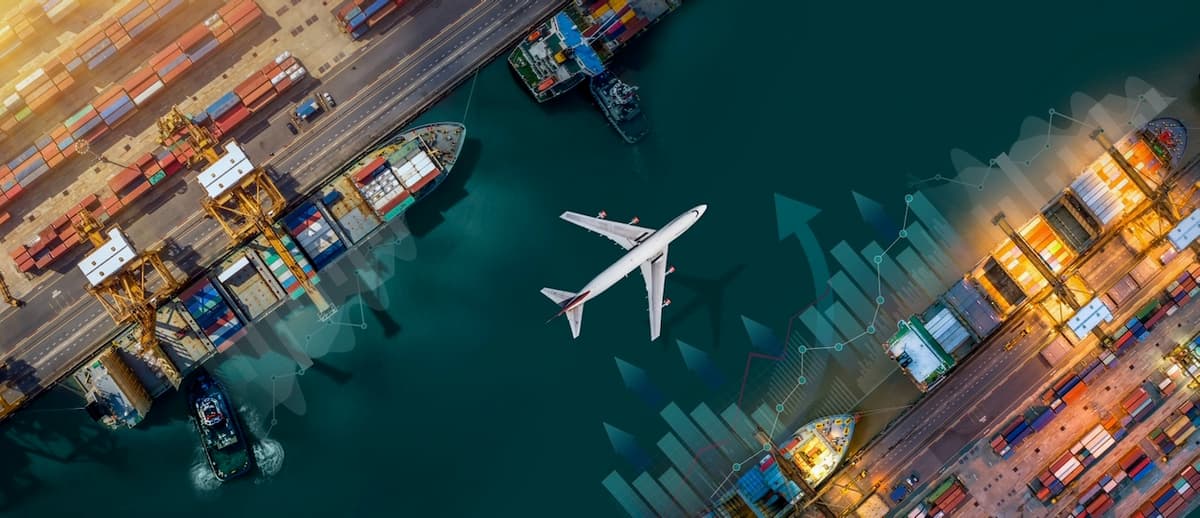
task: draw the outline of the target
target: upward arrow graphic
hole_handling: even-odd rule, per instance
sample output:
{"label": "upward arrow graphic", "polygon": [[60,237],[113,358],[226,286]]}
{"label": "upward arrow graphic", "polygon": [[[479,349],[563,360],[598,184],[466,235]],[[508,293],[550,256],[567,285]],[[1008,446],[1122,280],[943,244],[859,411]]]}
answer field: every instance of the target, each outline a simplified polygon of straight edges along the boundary
{"label": "upward arrow graphic", "polygon": [[651,409],[658,411],[665,405],[663,395],[650,381],[646,371],[617,357],[614,358],[619,372],[625,386],[639,396]]}
{"label": "upward arrow graphic", "polygon": [[897,237],[899,228],[886,213],[882,204],[866,196],[852,190],[852,194],[863,220],[871,226],[879,236],[881,244],[890,242]]}
{"label": "upward arrow graphic", "polygon": [[687,368],[693,372],[711,389],[716,389],[722,384],[723,378],[720,372],[710,359],[707,353],[680,340],[676,340],[677,344],[684,361]]}
{"label": "upward arrow graphic", "polygon": [[640,470],[646,469],[650,463],[649,457],[637,444],[634,436],[606,422],[602,422],[607,436],[615,452],[627,461],[634,468]]}
{"label": "upward arrow graphic", "polygon": [[809,223],[821,210],[777,193],[775,199],[778,234],[781,241],[792,235],[799,240],[812,273],[814,296],[820,297],[830,277],[829,270],[825,254],[815,233]]}

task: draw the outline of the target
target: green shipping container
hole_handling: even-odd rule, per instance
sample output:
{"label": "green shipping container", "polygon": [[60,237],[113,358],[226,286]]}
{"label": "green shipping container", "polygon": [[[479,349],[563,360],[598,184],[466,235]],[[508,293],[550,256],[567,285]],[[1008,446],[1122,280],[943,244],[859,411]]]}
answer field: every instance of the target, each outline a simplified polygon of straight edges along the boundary
{"label": "green shipping container", "polygon": [[14,116],[17,121],[22,121],[27,118],[30,117],[33,113],[29,107],[26,107],[18,112]]}
{"label": "green shipping container", "polygon": [[166,173],[160,170],[155,173],[148,178],[150,185],[154,185],[158,183],[166,177]]}
{"label": "green shipping container", "polygon": [[89,114],[95,111],[92,105],[88,104],[82,109],[78,112],[67,119],[64,123],[65,126],[70,127],[71,126]]}

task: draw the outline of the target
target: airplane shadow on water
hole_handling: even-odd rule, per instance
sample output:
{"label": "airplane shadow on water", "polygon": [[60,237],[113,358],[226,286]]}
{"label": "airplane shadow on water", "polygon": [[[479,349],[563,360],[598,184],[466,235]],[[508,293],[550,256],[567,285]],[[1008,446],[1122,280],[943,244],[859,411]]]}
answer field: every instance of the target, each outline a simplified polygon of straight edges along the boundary
{"label": "airplane shadow on water", "polygon": [[444,220],[444,212],[468,197],[466,182],[474,172],[479,162],[483,146],[479,139],[467,137],[457,160],[449,175],[438,188],[431,193],[423,200],[409,209],[406,214],[406,220],[410,231],[417,237],[425,236]]}
{"label": "airplane shadow on water", "polygon": [[674,347],[672,329],[698,311],[706,308],[711,326],[711,344],[714,349],[719,348],[726,287],[745,269],[746,264],[738,264],[725,271],[716,278],[705,278],[680,272],[670,274],[667,280],[668,284],[676,284],[694,292],[695,296],[680,306],[673,305],[665,309],[671,315],[665,321],[659,342],[665,347]]}

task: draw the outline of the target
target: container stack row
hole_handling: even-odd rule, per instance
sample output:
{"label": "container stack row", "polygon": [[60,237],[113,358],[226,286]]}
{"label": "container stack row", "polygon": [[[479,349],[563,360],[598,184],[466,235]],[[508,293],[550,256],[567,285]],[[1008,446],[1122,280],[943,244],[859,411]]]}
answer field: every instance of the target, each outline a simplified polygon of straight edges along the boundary
{"label": "container stack row", "polygon": [[964,484],[956,476],[951,476],[937,485],[922,504],[910,511],[907,518],[944,518],[954,516],[957,510],[961,509],[969,500],[970,496]]}
{"label": "container stack row", "polygon": [[[130,166],[115,174],[108,182],[109,189],[101,193],[90,195],[80,202],[66,218],[73,217],[84,205],[97,204],[95,215],[102,223],[113,217],[164,179],[183,169],[195,152],[182,136],[175,136],[164,145],[140,156]],[[68,222],[65,226],[50,225],[30,242],[19,245],[13,250],[11,255],[21,272],[30,272],[42,269],[67,253],[79,241],[66,238],[75,231]],[[211,126],[218,137],[235,128],[234,124],[240,124],[246,117],[235,118],[229,113],[222,113],[217,122]],[[22,189],[21,184],[14,178],[10,180],[0,180],[0,189]],[[273,60],[264,70],[275,68],[293,59],[289,54],[286,58]],[[246,108],[239,103],[227,112]],[[73,148],[69,146],[64,149],[74,152]],[[43,171],[29,174],[43,175]],[[254,74],[261,76],[261,71]],[[259,108],[266,106],[260,103]]]}
{"label": "container stack row", "polygon": [[[1018,416],[1002,429],[991,441],[991,446],[994,452],[1003,458],[1007,458],[1011,456],[1015,447],[1031,435],[1034,431],[1032,424],[1028,422],[1024,416]],[[1053,412],[1047,410],[1047,415],[1053,415]]]}
{"label": "container stack row", "polygon": [[13,249],[12,256],[20,272],[29,272],[44,268],[65,255],[82,240],[76,234],[72,222],[77,221],[79,212],[86,210],[102,223],[117,215],[125,207],[146,194],[151,187],[184,168],[184,163],[168,149],[160,149],[153,153],[148,153],[135,160],[132,165],[115,174],[108,182],[109,189],[100,195],[88,195],[64,215],[41,231],[34,240]]}
{"label": "container stack row", "polygon": [[88,29],[76,36],[73,45],[53,56],[45,58],[30,72],[17,77],[0,89],[0,96],[3,100],[0,110],[0,138],[17,135],[20,126],[69,92],[71,88],[87,78],[86,73],[100,70],[123,51],[153,32],[153,28],[164,27],[182,4],[184,0],[137,0],[125,4],[111,17],[97,21]]}
{"label": "container stack row", "polygon": [[1174,313],[1176,305],[1173,300],[1164,297],[1153,300],[1144,306],[1126,323],[1124,330],[1119,330],[1113,336],[1113,342],[1110,349],[1120,355],[1125,353],[1135,343],[1143,341],[1149,337],[1150,330],[1154,328],[1161,319],[1170,314]]}
{"label": "container stack row", "polygon": [[230,347],[235,341],[246,333],[244,325],[236,316],[228,303],[208,278],[201,278],[200,280],[183,290],[178,297],[187,311],[196,322],[217,351],[222,352]]}
{"label": "container stack row", "polygon": [[1043,393],[1041,399],[1042,403],[1048,406],[1054,413],[1061,413],[1068,405],[1076,403],[1086,393],[1087,383],[1076,373],[1068,372]]}
{"label": "container stack row", "polygon": [[1157,491],[1133,514],[1133,518],[1173,518],[1183,515],[1188,503],[1195,497],[1197,490],[1200,486],[1200,458],[1196,458],[1175,475]]}
{"label": "container stack row", "polygon": [[233,90],[225,94],[199,114],[193,118],[195,122],[205,124],[218,139],[227,135],[253,114],[261,110],[307,76],[307,70],[288,52],[284,52],[261,69],[252,73],[249,77]]}
{"label": "container stack row", "polygon": [[1129,478],[1128,474],[1118,466],[1109,472],[1104,474],[1094,483],[1084,490],[1077,501],[1075,506],[1068,514],[1068,518],[1087,518],[1101,516],[1115,505],[1120,499],[1119,490],[1127,485]]}
{"label": "container stack row", "polygon": [[[206,24],[199,24],[167,48],[150,59],[150,65],[132,73],[126,80],[113,85],[65,120],[63,125],[36,139],[33,145],[0,166],[0,209],[19,196],[38,179],[75,154],[76,141],[94,142],[134,114],[137,108],[143,107],[155,95],[175,80],[195,62],[209,54],[221,42]],[[221,9],[236,8],[230,15],[244,13],[240,26],[243,30],[262,16],[262,11],[253,0],[233,0]],[[5,129],[0,121],[0,131]]]}
{"label": "container stack row", "polygon": [[369,30],[406,3],[406,0],[347,0],[334,10],[336,22],[341,30],[349,34],[351,38],[357,40],[366,34]]}
{"label": "container stack row", "polygon": [[321,269],[346,251],[347,247],[337,234],[332,224],[314,202],[305,202],[294,211],[282,218],[282,223],[288,234],[294,237],[310,261],[317,269]]}
{"label": "container stack row", "polygon": [[1122,408],[1135,422],[1141,422],[1147,419],[1154,411],[1157,408],[1158,402],[1142,385],[1132,390],[1122,398],[1121,403]]}
{"label": "container stack row", "polygon": [[1045,504],[1057,497],[1088,468],[1092,466],[1115,446],[1117,440],[1103,423],[1097,425],[1084,435],[1079,442],[1060,455],[1032,480],[1028,484],[1037,499]]}
{"label": "container stack row", "polygon": [[[260,246],[259,253],[266,266],[291,299],[298,299],[305,294],[304,288],[291,272],[276,251],[266,243],[265,238],[260,237],[258,241]],[[319,280],[316,276],[316,271],[300,250],[288,235],[280,236],[286,248],[301,267],[302,270],[312,283],[316,284]]]}
{"label": "container stack row", "polygon": [[79,0],[42,0],[37,2],[26,2],[20,6],[11,10],[0,25],[0,59],[4,59],[28,42],[46,34],[55,30],[51,26],[60,21],[74,11],[79,5]]}
{"label": "container stack row", "polygon": [[1118,465],[1127,475],[1130,479],[1136,482],[1140,480],[1153,469],[1154,465],[1152,460],[1148,454],[1139,446],[1135,446],[1119,460]]}
{"label": "container stack row", "polygon": [[1173,281],[1167,287],[1167,294],[1172,302],[1177,306],[1183,306],[1198,296],[1200,296],[1200,287],[1197,283],[1197,278],[1200,277],[1200,264],[1194,264],[1186,271],[1182,273]]}
{"label": "container stack row", "polygon": [[1200,422],[1200,410],[1194,401],[1187,401],[1174,412],[1172,417],[1160,427],[1153,429],[1148,435],[1149,442],[1154,445],[1163,456],[1169,456],[1178,448],[1183,446],[1191,436],[1195,433]]}

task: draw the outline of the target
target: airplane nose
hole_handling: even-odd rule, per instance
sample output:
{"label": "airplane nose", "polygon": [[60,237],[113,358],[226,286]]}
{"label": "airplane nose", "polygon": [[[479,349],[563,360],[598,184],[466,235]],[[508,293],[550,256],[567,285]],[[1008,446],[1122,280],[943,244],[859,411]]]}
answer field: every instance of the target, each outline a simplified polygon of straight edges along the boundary
{"label": "airplane nose", "polygon": [[706,212],[707,208],[707,204],[703,204],[694,208],[698,213],[698,218],[702,216]]}

